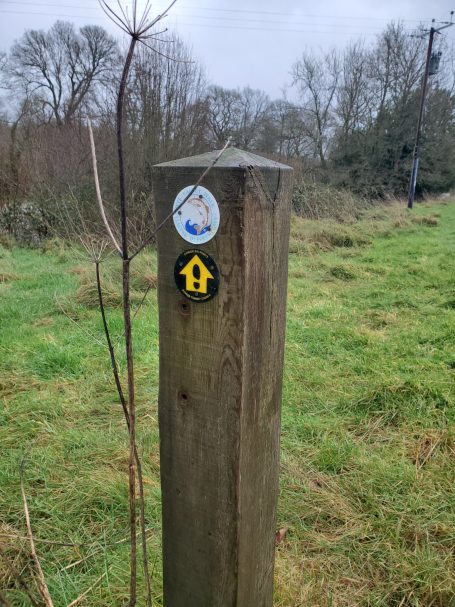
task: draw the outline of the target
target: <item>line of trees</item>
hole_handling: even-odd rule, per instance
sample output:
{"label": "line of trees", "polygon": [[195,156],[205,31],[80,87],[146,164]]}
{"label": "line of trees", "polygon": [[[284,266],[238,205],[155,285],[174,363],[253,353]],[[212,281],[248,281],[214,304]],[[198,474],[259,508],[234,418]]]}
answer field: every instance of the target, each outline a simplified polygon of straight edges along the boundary
{"label": "line of trees", "polygon": [[[142,47],[132,66],[126,112],[128,134],[126,144],[132,198],[140,204],[150,190],[150,168],[154,163],[221,147],[230,135],[239,147],[300,164],[307,179],[319,180],[375,197],[406,194],[426,47],[425,39],[410,37],[401,24],[391,23],[370,47],[361,40],[350,44],[342,51],[331,50],[323,54],[303,53],[283,77],[292,77],[293,102],[285,98],[272,100],[262,91],[247,88],[231,90],[207,82],[203,68],[192,60],[191,53],[182,41],[172,36],[155,42],[154,49]],[[94,125],[99,159],[107,199],[115,194],[115,92],[118,85],[121,49],[118,42],[100,27],[87,25],[78,30],[71,24],[59,21],[48,31],[28,31],[0,59],[1,96],[0,121],[0,205],[12,205],[27,199],[44,202],[66,195],[69,187],[82,203],[94,200],[86,121],[88,117]],[[432,77],[427,102],[418,191],[438,192],[450,189],[455,184],[455,107],[453,57],[444,49],[439,75]]]}

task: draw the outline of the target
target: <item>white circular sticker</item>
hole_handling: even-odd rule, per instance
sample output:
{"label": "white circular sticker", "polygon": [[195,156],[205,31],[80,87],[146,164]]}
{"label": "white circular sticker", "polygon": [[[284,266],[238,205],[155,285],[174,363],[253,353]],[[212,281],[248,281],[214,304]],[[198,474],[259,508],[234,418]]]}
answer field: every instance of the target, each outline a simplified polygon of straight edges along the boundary
{"label": "white circular sticker", "polygon": [[195,186],[187,186],[178,193],[173,206],[174,211],[179,210],[173,214],[174,223],[178,232],[183,239],[193,244],[203,244],[211,240],[215,235],[218,229],[220,221],[220,214],[217,202],[213,195],[204,187],[198,186],[187,201],[178,210],[178,208]]}

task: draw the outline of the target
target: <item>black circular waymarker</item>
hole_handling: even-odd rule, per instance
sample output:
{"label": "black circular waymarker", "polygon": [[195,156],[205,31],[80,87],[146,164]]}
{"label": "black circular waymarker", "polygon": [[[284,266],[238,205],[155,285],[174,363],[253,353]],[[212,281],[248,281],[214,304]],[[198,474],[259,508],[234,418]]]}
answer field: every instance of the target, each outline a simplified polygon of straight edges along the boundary
{"label": "black circular waymarker", "polygon": [[180,254],[176,261],[174,269],[174,276],[176,284],[180,292],[188,299],[195,302],[204,302],[213,298],[218,291],[219,283],[219,271],[215,262],[212,257],[203,251],[198,249],[189,249]]}

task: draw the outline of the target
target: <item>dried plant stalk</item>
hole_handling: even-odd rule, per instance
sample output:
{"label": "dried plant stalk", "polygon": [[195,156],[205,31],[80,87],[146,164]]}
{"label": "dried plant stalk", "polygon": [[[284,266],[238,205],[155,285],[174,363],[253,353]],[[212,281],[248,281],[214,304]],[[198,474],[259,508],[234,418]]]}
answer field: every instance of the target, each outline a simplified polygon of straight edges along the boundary
{"label": "dried plant stalk", "polygon": [[27,500],[24,486],[22,470],[21,471],[21,491],[23,502],[23,507],[26,523],[32,558],[36,569],[38,589],[43,600],[47,607],[53,607],[53,603],[51,598],[45,578],[36,552],[33,534],[31,526],[29,513]]}

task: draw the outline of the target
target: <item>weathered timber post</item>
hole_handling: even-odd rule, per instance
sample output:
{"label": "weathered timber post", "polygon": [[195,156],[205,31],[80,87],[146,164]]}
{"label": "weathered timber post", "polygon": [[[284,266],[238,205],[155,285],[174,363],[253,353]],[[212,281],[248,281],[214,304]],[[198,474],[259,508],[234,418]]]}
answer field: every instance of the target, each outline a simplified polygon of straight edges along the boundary
{"label": "weathered timber post", "polygon": [[[287,268],[292,170],[286,166],[234,148],[228,148],[192,195],[158,233],[158,288],[160,335],[160,368],[159,413],[163,515],[164,598],[165,607],[271,607],[273,600],[273,576],[279,467],[280,414],[287,282]],[[154,166],[153,173],[157,224],[180,206],[200,176],[216,157],[215,152]]]}

